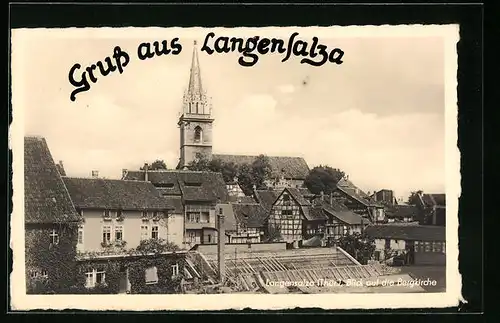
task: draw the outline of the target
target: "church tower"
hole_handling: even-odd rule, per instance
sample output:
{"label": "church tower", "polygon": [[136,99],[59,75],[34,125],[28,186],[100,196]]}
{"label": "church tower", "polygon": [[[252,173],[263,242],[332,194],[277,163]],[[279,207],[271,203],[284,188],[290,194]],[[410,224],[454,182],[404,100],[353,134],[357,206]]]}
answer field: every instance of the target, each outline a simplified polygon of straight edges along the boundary
{"label": "church tower", "polygon": [[212,109],[210,100],[207,96],[203,88],[202,83],[197,49],[195,40],[194,44],[188,88],[183,97],[183,101],[182,112],[178,122],[180,130],[180,155],[178,168],[183,169],[200,154],[210,160],[212,156],[212,126],[214,119],[211,118]]}

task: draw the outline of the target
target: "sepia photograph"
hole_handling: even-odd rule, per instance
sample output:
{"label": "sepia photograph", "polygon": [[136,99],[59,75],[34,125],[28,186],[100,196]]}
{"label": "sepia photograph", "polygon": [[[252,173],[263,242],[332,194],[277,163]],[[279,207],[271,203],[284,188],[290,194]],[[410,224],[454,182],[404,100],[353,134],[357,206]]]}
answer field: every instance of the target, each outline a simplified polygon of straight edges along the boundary
{"label": "sepia photograph", "polygon": [[[233,28],[110,28],[12,29],[12,129],[14,210],[11,220],[14,270],[11,276],[13,304],[18,308],[162,310],[294,307],[348,308],[357,307],[424,307],[455,306],[460,299],[460,276],[458,270],[458,199],[460,195],[460,154],[457,147],[457,59],[458,25],[401,26]],[[141,297],[146,294],[163,295],[144,302]],[[321,299],[306,298],[307,294],[321,294]]]}

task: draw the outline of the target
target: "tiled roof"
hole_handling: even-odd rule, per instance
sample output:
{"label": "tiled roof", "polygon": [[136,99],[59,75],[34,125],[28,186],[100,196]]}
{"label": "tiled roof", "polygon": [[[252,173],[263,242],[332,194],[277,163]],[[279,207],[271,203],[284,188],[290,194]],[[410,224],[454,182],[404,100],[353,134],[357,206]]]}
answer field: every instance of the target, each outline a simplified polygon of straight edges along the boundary
{"label": "tiled roof", "polygon": [[241,196],[236,198],[237,203],[247,204],[251,204],[256,203],[256,200],[251,196]]}
{"label": "tiled roof", "polygon": [[366,206],[381,206],[381,205],[377,203],[368,195],[357,187],[350,181],[348,179],[342,178],[337,184],[337,188],[356,200]]}
{"label": "tiled roof", "polygon": [[[288,157],[270,156],[266,156],[269,158],[272,174],[277,177],[283,175],[287,179],[305,179],[309,172],[309,167],[303,157]],[[214,159],[218,159],[226,163],[231,162],[239,165],[244,164],[251,164],[259,156],[237,155],[215,154],[211,157]]]}
{"label": "tiled roof", "polygon": [[388,218],[406,218],[411,217],[415,218],[418,214],[419,211],[417,207],[412,205],[394,205],[392,206],[387,208],[385,213]]}
{"label": "tiled roof", "polygon": [[307,220],[312,221],[324,220],[325,221],[328,219],[323,210],[324,209],[318,206],[310,206],[308,207],[309,211],[303,214],[305,215]]}
{"label": "tiled roof", "polygon": [[184,214],[184,207],[181,198],[176,196],[163,196],[163,198],[167,200],[168,205],[172,207],[173,208],[172,212],[173,212],[176,214]]}
{"label": "tiled roof", "polygon": [[272,190],[255,190],[254,193],[257,200],[262,206],[262,207],[268,211],[271,210],[272,206],[276,200],[279,194],[279,192]]}
{"label": "tiled roof", "polygon": [[51,154],[45,139],[38,137],[24,137],[24,164],[25,196],[25,223],[50,223],[78,221],[80,218],[74,207]]}
{"label": "tiled roof", "polygon": [[299,205],[304,206],[309,206],[310,204],[310,202],[304,198],[299,189],[295,188],[285,188],[284,190],[288,191],[292,197],[296,200]]}
{"label": "tiled roof", "polygon": [[236,219],[239,223],[243,224],[248,227],[262,227],[264,224],[268,216],[268,212],[259,204],[254,203],[252,204],[244,204],[238,203],[236,204],[232,204],[234,214]]}
{"label": "tiled roof", "polygon": [[446,195],[444,194],[423,194],[422,199],[426,207],[427,206],[435,206],[433,205],[440,206],[446,206]]}
{"label": "tiled roof", "polygon": [[[221,203],[225,203],[229,201],[227,189],[223,179],[222,174],[213,172],[174,170],[157,170],[153,171],[148,171],[148,181],[158,188],[162,195],[166,196],[171,195],[181,195],[185,201],[191,201],[216,202],[219,197]],[[145,171],[128,171],[125,175],[123,179],[144,181],[145,177]]]}
{"label": "tiled roof", "polygon": [[437,226],[408,225],[397,225],[394,224],[390,225],[376,225],[368,226],[365,231],[367,235],[373,238],[380,238],[385,239],[385,238],[401,240],[428,241],[445,241],[445,227]]}
{"label": "tiled roof", "polygon": [[151,183],[142,181],[136,181],[94,178],[74,178],[64,177],[63,179],[74,203],[77,208],[119,209],[126,210],[142,210],[146,209],[161,210],[172,209],[173,207],[167,199],[163,198]]}

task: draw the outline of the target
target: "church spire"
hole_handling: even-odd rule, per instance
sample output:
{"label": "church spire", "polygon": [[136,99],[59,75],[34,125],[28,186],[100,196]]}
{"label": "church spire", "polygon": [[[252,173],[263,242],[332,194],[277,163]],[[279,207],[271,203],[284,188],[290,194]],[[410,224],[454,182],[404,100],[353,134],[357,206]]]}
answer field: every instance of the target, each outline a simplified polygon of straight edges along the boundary
{"label": "church spire", "polygon": [[202,82],[201,79],[200,66],[198,57],[197,46],[196,40],[195,39],[194,44],[192,58],[190,73],[189,85],[188,90],[191,94],[202,94],[203,92]]}
{"label": "church spire", "polygon": [[202,84],[199,60],[198,55],[197,44],[194,40],[194,45],[191,64],[189,82],[187,90],[184,96],[183,113],[186,114],[209,115],[211,114],[211,108],[207,98],[206,93],[203,88]]}

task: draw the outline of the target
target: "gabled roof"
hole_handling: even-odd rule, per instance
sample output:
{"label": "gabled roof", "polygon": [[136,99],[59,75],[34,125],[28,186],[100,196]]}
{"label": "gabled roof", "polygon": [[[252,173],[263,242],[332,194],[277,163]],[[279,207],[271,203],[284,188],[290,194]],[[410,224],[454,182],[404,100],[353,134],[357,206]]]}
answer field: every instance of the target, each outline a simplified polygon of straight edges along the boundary
{"label": "gabled roof", "polygon": [[359,202],[364,205],[367,206],[380,206],[381,208],[381,205],[377,203],[369,196],[364,192],[357,187],[350,181],[348,179],[342,178],[337,184],[337,189],[338,189]]}
{"label": "gabled roof", "polygon": [[421,241],[446,241],[445,227],[437,226],[409,225],[398,225],[392,224],[390,225],[372,225],[367,227],[365,231],[367,235],[373,238],[406,240]]}
{"label": "gabled roof", "polygon": [[150,182],[109,179],[95,178],[76,178],[64,177],[63,179],[69,192],[74,204],[78,208],[116,209],[129,210],[163,210],[174,209],[167,199],[163,198]]}
{"label": "gabled roof", "polygon": [[24,137],[24,167],[25,199],[25,223],[55,223],[79,221],[80,217],[76,211],[53,159],[45,139],[40,137]]}
{"label": "gabled roof", "polygon": [[290,194],[296,201],[300,206],[309,206],[310,204],[310,202],[306,199],[304,197],[301,193],[299,189],[295,188],[288,188],[288,187],[283,190],[284,191],[288,191]]}
{"label": "gabled roof", "polygon": [[445,207],[446,205],[446,195],[444,194],[422,194],[422,199],[424,203],[424,205],[429,207],[436,206],[441,206]]}
{"label": "gabled roof", "polygon": [[[185,201],[204,202],[211,202],[215,203],[219,198],[221,203],[225,203],[229,201],[229,197],[227,189],[223,179],[222,174],[213,172],[197,171],[171,170],[158,170],[148,171],[148,181],[152,183],[159,190],[162,195],[167,196],[175,195],[182,196]],[[128,171],[125,175],[123,179],[145,181],[145,171]]]}
{"label": "gabled roof", "polygon": [[[287,179],[305,179],[309,172],[309,167],[303,157],[289,157],[271,156],[267,156],[269,159],[272,175],[275,177],[283,176]],[[258,156],[240,155],[213,154],[212,159],[218,159],[226,163],[232,162],[238,165],[247,164],[252,164]]]}
{"label": "gabled roof", "polygon": [[232,204],[234,214],[237,222],[247,227],[260,227],[264,226],[265,221],[268,216],[268,212],[259,204],[255,203],[249,204],[238,203],[236,204]]}
{"label": "gabled roof", "polygon": [[279,192],[272,190],[254,190],[254,194],[256,199],[258,203],[262,205],[262,206],[265,210],[270,211],[274,203],[279,195]]}

